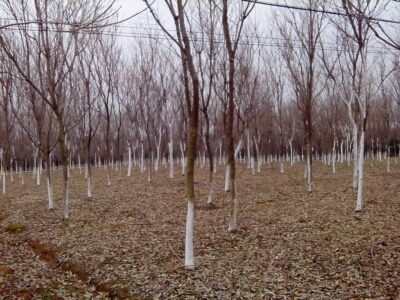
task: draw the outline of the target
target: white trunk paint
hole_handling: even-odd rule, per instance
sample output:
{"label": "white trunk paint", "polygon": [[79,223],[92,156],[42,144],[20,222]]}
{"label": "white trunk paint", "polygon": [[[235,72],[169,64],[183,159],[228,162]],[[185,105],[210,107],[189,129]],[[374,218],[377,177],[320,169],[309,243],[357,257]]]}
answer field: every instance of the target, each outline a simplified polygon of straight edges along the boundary
{"label": "white trunk paint", "polygon": [[187,218],[186,227],[185,248],[185,268],[190,270],[194,270],[195,266],[194,257],[194,249],[193,245],[194,231],[194,214],[195,210],[194,203],[190,201],[188,203]]}
{"label": "white trunk paint", "polygon": [[10,182],[14,182],[13,175],[12,161],[11,159],[10,173]]}
{"label": "white trunk paint", "polygon": [[200,150],[198,153],[197,162],[198,165],[200,162],[200,168],[203,168],[204,165],[203,161]]}
{"label": "white trunk paint", "polygon": [[232,180],[231,184],[233,191],[233,200],[231,203],[231,211],[229,225],[228,230],[229,232],[236,231],[237,229],[237,208],[238,204],[236,187],[236,183],[233,181]]}
{"label": "white trunk paint", "polygon": [[3,170],[2,168],[2,191],[4,195],[6,192],[6,179],[5,172]]}
{"label": "white trunk paint", "polygon": [[141,153],[140,168],[142,174],[144,171],[144,149],[143,140],[141,143]]}
{"label": "white trunk paint", "polygon": [[332,171],[335,175],[336,171],[336,153],[335,140],[334,142],[333,150],[332,167]]}
{"label": "white trunk paint", "polygon": [[209,193],[208,197],[207,204],[212,204],[213,200],[213,182],[212,180],[209,184]]}
{"label": "white trunk paint", "polygon": [[389,147],[388,147],[386,156],[387,158],[387,172],[390,173],[390,158]]}
{"label": "white trunk paint", "polygon": [[37,166],[36,177],[36,185],[38,185],[39,187],[40,183],[40,176],[41,178],[40,173],[41,173],[39,169],[40,169],[40,165]]}
{"label": "white trunk paint", "polygon": [[[219,143],[219,164],[222,165],[222,140],[220,140]],[[400,148],[399,150],[399,158],[400,156]]]}
{"label": "white trunk paint", "polygon": [[251,148],[250,141],[249,129],[246,130],[247,140],[247,160],[248,162],[247,167],[248,169],[251,168],[251,151],[250,146]]}
{"label": "white trunk paint", "polygon": [[114,161],[113,152],[113,148],[111,148],[111,169],[114,169]]}
{"label": "white trunk paint", "polygon": [[107,175],[107,185],[110,186],[111,186],[112,183],[111,182],[110,167],[110,163],[108,159],[105,164],[106,171]]}
{"label": "white trunk paint", "polygon": [[257,163],[257,172],[260,173],[261,161],[261,155],[259,153],[259,146],[260,138],[259,136],[257,140],[255,136],[254,138],[254,141],[256,153]]}
{"label": "white trunk paint", "polygon": [[128,171],[127,176],[129,177],[131,176],[132,166],[132,160],[131,147],[129,144],[128,151]]}
{"label": "white trunk paint", "polygon": [[53,193],[52,186],[50,182],[50,180],[51,179],[47,178],[47,182],[48,196],[48,209],[50,210],[54,209]]}
{"label": "white trunk paint", "polygon": [[157,156],[156,154],[155,167],[155,171],[158,171],[159,164],[160,150],[160,145],[158,145],[160,144],[156,145],[156,152]]}
{"label": "white trunk paint", "polygon": [[308,183],[308,192],[312,192],[313,188],[313,182],[311,174],[311,159],[310,155],[307,155],[307,167]]}
{"label": "white trunk paint", "polygon": [[87,196],[88,198],[92,198],[92,181],[90,176],[88,176],[87,181]]}
{"label": "white trunk paint", "polygon": [[344,157],[343,148],[343,140],[341,140],[340,151],[341,155],[340,153],[340,163],[343,164],[343,155]]}
{"label": "white trunk paint", "polygon": [[[180,142],[181,158],[182,174],[183,175],[185,175],[185,170],[186,162],[185,155],[186,143],[184,143]],[[200,155],[199,156],[197,159],[197,163],[198,162]]]}
{"label": "white trunk paint", "polygon": [[170,167],[169,178],[174,178],[174,169],[173,152],[173,136],[172,127],[172,123],[169,123],[169,144],[168,142],[169,150],[169,161]]}
{"label": "white trunk paint", "polygon": [[68,182],[67,184],[66,193],[63,198],[66,200],[64,202],[63,205],[62,215],[64,220],[67,220],[69,217],[69,211],[68,206],[69,204],[68,193],[69,195],[68,190]]}
{"label": "white trunk paint", "polygon": [[358,184],[357,203],[356,207],[356,211],[360,211],[362,210],[363,202],[363,186],[364,178],[363,180],[364,174],[363,175],[364,156],[364,149],[365,133],[366,132],[362,131],[360,141],[360,148],[358,166],[359,171]]}
{"label": "white trunk paint", "polygon": [[36,174],[37,164],[36,160],[37,158],[35,154],[34,159],[32,174],[32,178],[34,179]]}
{"label": "white trunk paint", "polygon": [[85,165],[85,169],[84,176],[86,180],[88,176],[88,162],[86,162]]}
{"label": "white trunk paint", "polygon": [[226,167],[225,183],[225,189],[224,187],[225,192],[229,191],[230,175],[230,166],[229,163]]}
{"label": "white trunk paint", "polygon": [[236,148],[234,155],[234,159],[237,160],[237,156],[241,148],[242,142],[242,140],[240,140],[239,143]]}
{"label": "white trunk paint", "polygon": [[170,166],[169,172],[170,170],[169,174],[169,178],[174,178],[174,169],[173,152],[173,145],[172,140],[168,143],[169,149],[169,168]]}
{"label": "white trunk paint", "polygon": [[119,167],[119,176],[118,180],[121,181],[122,179],[122,161],[118,161]]}
{"label": "white trunk paint", "polygon": [[81,165],[80,155],[78,153],[78,162],[79,174],[82,174],[82,170]]}
{"label": "white trunk paint", "polygon": [[289,141],[290,153],[290,161],[292,167],[294,163],[293,150],[292,142],[293,140],[293,135],[292,137]]}
{"label": "white trunk paint", "polygon": [[353,169],[353,188],[357,188],[358,182],[358,162],[359,158],[358,153],[359,155],[357,141],[358,131],[357,126],[355,123],[353,126],[353,162],[354,160]]}

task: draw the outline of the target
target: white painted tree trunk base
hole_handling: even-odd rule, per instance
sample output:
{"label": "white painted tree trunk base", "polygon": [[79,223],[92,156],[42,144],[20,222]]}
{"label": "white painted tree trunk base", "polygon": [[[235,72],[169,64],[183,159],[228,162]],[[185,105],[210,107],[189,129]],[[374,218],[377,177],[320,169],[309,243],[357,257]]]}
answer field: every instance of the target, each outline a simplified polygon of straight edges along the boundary
{"label": "white painted tree trunk base", "polygon": [[36,178],[36,185],[39,186],[40,184],[40,174],[39,167],[37,167]]}
{"label": "white painted tree trunk base", "polygon": [[364,162],[364,150],[365,132],[362,132],[360,140],[360,148],[358,166],[358,190],[357,197],[356,212],[358,212],[362,210],[363,202],[363,192],[364,174],[363,170]]}
{"label": "white painted tree trunk base", "polygon": [[62,212],[62,219],[64,220],[68,220],[69,218],[69,206],[68,189],[68,182],[67,185],[65,193],[63,199],[64,197],[64,200]]}
{"label": "white painted tree trunk base", "polygon": [[92,188],[91,177],[88,177],[87,180],[87,196],[88,198],[92,198]]}
{"label": "white painted tree trunk base", "polygon": [[213,202],[213,184],[211,181],[210,186],[209,193],[208,197],[207,204],[211,205]]}
{"label": "white painted tree trunk base", "polygon": [[128,171],[127,176],[129,177],[131,176],[132,166],[132,160],[131,156],[132,156],[131,152],[131,148],[129,145],[128,152]]}
{"label": "white painted tree trunk base", "polygon": [[229,191],[229,185],[230,171],[230,167],[231,166],[227,165],[226,170],[225,182],[225,186],[224,188],[225,192]]}
{"label": "white painted tree trunk base", "polygon": [[390,173],[390,157],[388,152],[387,157],[387,173]]}
{"label": "white painted tree trunk base", "polygon": [[4,172],[3,171],[2,178],[2,184],[3,182],[2,187],[2,191],[4,195],[6,192],[6,177]]}
{"label": "white painted tree trunk base", "polygon": [[51,179],[47,178],[48,195],[48,208],[49,210],[53,210],[54,208],[53,193],[52,186],[50,182],[50,180]]}
{"label": "white painted tree trunk base", "polygon": [[193,240],[194,234],[194,203],[192,202],[188,202],[187,218],[186,227],[185,248],[185,268],[189,270],[194,270],[195,267],[194,256]]}
{"label": "white painted tree trunk base", "polygon": [[237,208],[238,202],[236,196],[231,205],[231,212],[229,224],[228,230],[229,232],[233,232],[237,230]]}

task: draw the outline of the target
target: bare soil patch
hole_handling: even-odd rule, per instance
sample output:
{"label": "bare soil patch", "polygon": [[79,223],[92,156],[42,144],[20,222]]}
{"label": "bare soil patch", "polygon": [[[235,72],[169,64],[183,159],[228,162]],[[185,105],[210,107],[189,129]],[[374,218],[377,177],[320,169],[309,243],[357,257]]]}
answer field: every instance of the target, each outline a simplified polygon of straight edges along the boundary
{"label": "bare soil patch", "polygon": [[238,232],[228,234],[229,195],[223,192],[225,172],[222,165],[217,167],[214,205],[207,206],[207,168],[196,170],[197,204],[195,220],[195,252],[197,268],[192,272],[183,268],[185,223],[187,204],[185,198],[185,178],[180,175],[180,166],[176,167],[174,179],[168,179],[168,170],[163,167],[153,176],[153,182],[147,182],[147,175],[135,168],[128,179],[124,168],[122,179],[118,181],[119,171],[113,170],[111,187],[106,185],[106,173],[104,169],[94,169],[94,199],[87,199],[84,175],[76,169],[71,170],[70,197],[70,220],[61,222],[61,171],[55,171],[55,210],[47,210],[45,176],[38,187],[30,172],[25,174],[25,185],[21,185],[20,179],[14,173],[14,182],[7,182],[7,195],[0,194],[0,299],[283,299],[400,299],[400,165],[393,162],[391,173],[387,173],[385,162],[374,161],[373,167],[366,161],[365,180],[365,206],[363,212],[355,213],[356,192],[351,186],[352,168],[344,164],[337,166],[337,173],[333,174],[330,166],[315,162],[315,191],[309,194],[303,177],[304,165],[300,162],[291,167],[285,164],[285,173],[281,174],[278,164],[270,166],[263,165],[260,173],[254,175],[243,165],[238,166],[238,187],[239,197]]}

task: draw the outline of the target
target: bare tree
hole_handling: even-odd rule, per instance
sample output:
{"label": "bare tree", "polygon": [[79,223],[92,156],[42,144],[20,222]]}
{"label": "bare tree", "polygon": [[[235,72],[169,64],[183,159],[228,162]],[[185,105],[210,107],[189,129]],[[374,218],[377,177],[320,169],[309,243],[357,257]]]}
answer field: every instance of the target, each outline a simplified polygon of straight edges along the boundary
{"label": "bare tree", "polygon": [[238,203],[236,185],[236,171],[233,127],[235,114],[235,73],[236,69],[235,62],[237,50],[246,18],[248,17],[254,7],[254,3],[240,4],[238,14],[238,20],[232,21],[230,17],[227,0],[222,0],[222,23],[223,31],[228,58],[228,78],[227,82],[228,88],[227,94],[228,104],[227,125],[226,134],[226,150],[228,158],[228,164],[230,168],[231,200],[231,208],[229,226],[228,231],[237,231],[237,207]]}
{"label": "bare tree", "polygon": [[117,43],[116,35],[106,35],[99,34],[96,39],[99,46],[99,50],[98,57],[96,57],[95,70],[95,81],[101,102],[99,102],[99,108],[101,115],[105,121],[104,125],[104,146],[106,150],[106,155],[105,160],[107,175],[107,185],[111,185],[110,163],[113,161],[111,146],[112,148],[111,137],[111,129],[114,112],[117,106],[117,90],[118,68],[121,63],[121,56],[122,54],[121,49]]}
{"label": "bare tree", "polygon": [[78,67],[75,69],[79,77],[80,93],[79,101],[77,103],[78,125],[77,127],[79,136],[83,145],[85,156],[85,176],[87,180],[87,194],[88,198],[92,198],[93,194],[91,159],[91,155],[92,143],[97,131],[100,121],[100,115],[97,108],[98,92],[95,85],[94,78],[95,68],[94,70],[95,56],[91,54],[94,53],[96,48],[93,40],[78,58]]}
{"label": "bare tree", "polygon": [[[5,54],[13,63],[18,73],[27,84],[31,86],[54,113],[58,128],[58,140],[63,168],[63,200],[62,219],[69,219],[68,202],[68,165],[69,157],[66,137],[68,129],[66,122],[68,105],[67,81],[75,65],[76,59],[84,45],[80,38],[80,29],[85,28],[86,32],[97,23],[101,23],[109,17],[111,7],[104,2],[94,1],[72,1],[66,2],[61,0],[51,1],[16,2],[11,0],[3,0],[4,8],[17,29],[18,37],[24,48],[14,48],[11,39],[3,35],[0,36],[0,44]],[[19,56],[20,51],[27,53],[28,60]],[[28,31],[30,24],[35,25],[35,29]],[[40,81],[36,82],[38,76]]]}
{"label": "bare tree", "polygon": [[294,96],[296,100],[298,108],[301,114],[305,135],[308,183],[308,191],[312,193],[313,187],[313,153],[314,131],[313,125],[314,121],[314,107],[317,99],[323,90],[323,86],[318,86],[317,75],[318,61],[318,47],[323,29],[324,23],[324,16],[312,11],[321,5],[319,0],[306,0],[305,4],[309,11],[302,11],[298,13],[292,11],[284,16],[277,24],[277,29],[284,41],[281,51],[287,66],[294,92]]}
{"label": "bare tree", "polygon": [[196,55],[200,81],[200,85],[201,105],[200,109],[204,118],[204,127],[202,131],[205,146],[209,163],[209,190],[207,204],[213,204],[213,185],[214,159],[210,133],[211,129],[210,111],[213,104],[213,87],[216,70],[216,60],[219,47],[215,40],[218,22],[218,5],[213,1],[198,1],[192,13],[196,16],[196,22],[192,18],[191,25],[197,27],[190,30],[195,33],[197,28],[198,36],[194,33],[194,48]]}
{"label": "bare tree", "polygon": [[[365,134],[367,125],[368,109],[368,103],[372,93],[368,89],[367,81],[368,75],[368,66],[367,49],[369,42],[370,32],[370,28],[364,16],[367,12],[374,15],[379,13],[377,3],[366,3],[362,1],[357,1],[353,3],[349,1],[343,1],[339,8],[345,16],[337,20],[332,20],[336,26],[338,34],[343,42],[344,53],[347,63],[339,59],[340,67],[340,82],[343,84],[350,81],[350,87],[340,90],[347,91],[347,95],[342,93],[341,97],[345,102],[348,109],[349,118],[352,125],[354,166],[353,179],[353,187],[358,189],[356,211],[361,211],[363,203],[362,199],[364,176],[363,170],[364,162],[364,158]],[[337,81],[331,72],[330,77]]]}
{"label": "bare tree", "polygon": [[12,77],[12,73],[11,71],[12,65],[8,59],[6,61],[5,57],[1,57],[0,66],[0,83],[1,87],[0,98],[0,112],[1,118],[0,125],[0,165],[2,181],[2,192],[6,194],[6,176],[8,165],[10,168],[11,173],[12,171],[12,165],[10,162],[11,154],[11,143],[12,134],[15,123],[15,116],[13,115],[11,110],[13,94],[15,91],[15,82]]}
{"label": "bare tree", "polygon": [[182,67],[185,103],[189,119],[189,125],[187,137],[187,166],[186,177],[188,205],[186,231],[185,250],[185,265],[187,269],[194,269],[194,257],[193,246],[194,224],[195,197],[194,186],[194,168],[196,152],[198,129],[199,114],[200,94],[199,79],[195,64],[191,45],[187,29],[187,23],[184,3],[180,0],[176,0],[176,6],[172,0],[164,0],[167,6],[175,23],[175,37],[165,28],[148,1],[145,1],[156,22],[160,25],[163,30],[179,49]]}

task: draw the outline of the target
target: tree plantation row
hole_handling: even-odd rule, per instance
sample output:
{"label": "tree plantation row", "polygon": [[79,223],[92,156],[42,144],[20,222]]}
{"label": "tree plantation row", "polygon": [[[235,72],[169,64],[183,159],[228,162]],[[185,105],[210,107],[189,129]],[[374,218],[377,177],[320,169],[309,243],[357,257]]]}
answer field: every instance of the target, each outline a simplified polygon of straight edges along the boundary
{"label": "tree plantation row", "polygon": [[282,173],[284,161],[305,160],[308,193],[313,191],[313,159],[318,158],[333,164],[346,161],[353,166],[353,187],[358,189],[356,211],[362,211],[364,158],[397,155],[400,151],[398,143],[400,111],[399,98],[400,84],[398,20],[392,18],[399,9],[397,2],[380,0],[373,3],[362,1],[330,1],[304,0],[295,7],[283,5],[265,10],[255,1],[159,1],[151,2],[144,0],[145,9],[132,17],[137,26],[130,26],[118,14],[118,1],[106,0],[40,0],[22,1],[0,0],[0,8],[5,16],[0,35],[1,57],[0,143],[3,193],[6,192],[6,174],[31,170],[38,175],[45,166],[48,187],[49,209],[53,209],[51,166],[61,164],[63,172],[63,200],[62,219],[68,219],[68,186],[69,170],[72,165],[84,166],[88,189],[88,197],[92,197],[91,167],[104,165],[107,171],[107,186],[112,184],[110,168],[126,165],[130,177],[133,164],[139,163],[142,173],[146,167],[149,180],[160,164],[169,165],[171,179],[176,159],[180,162],[186,177],[188,207],[186,231],[185,267],[194,269],[193,242],[195,196],[194,181],[195,160],[209,168],[209,192],[208,203],[212,203],[214,172],[217,163],[226,165],[226,188],[231,194],[231,212],[228,231],[235,231],[238,200],[236,189],[236,160],[246,161],[249,168],[260,168],[261,164],[280,160]]}
{"label": "tree plantation row", "polygon": [[399,276],[400,236],[398,229],[400,208],[398,201],[400,166],[393,156],[390,160],[390,173],[387,173],[387,162],[382,156],[382,162],[375,157],[365,161],[365,204],[362,213],[354,213],[355,190],[351,188],[352,167],[345,162],[336,164],[336,173],[332,172],[332,160],[330,166],[315,158],[314,164],[315,178],[314,192],[308,193],[305,188],[307,181],[303,178],[305,162],[284,162],[284,173],[280,173],[280,162],[261,164],[261,172],[253,175],[246,162],[238,162],[238,232],[226,232],[230,211],[229,194],[224,191],[225,165],[216,165],[213,206],[206,204],[208,193],[208,165],[195,164],[196,180],[196,202],[194,248],[196,269],[189,272],[184,269],[183,262],[186,209],[185,192],[185,177],[181,175],[181,165],[175,165],[175,178],[169,179],[169,165],[161,165],[149,184],[146,170],[141,174],[139,164],[133,165],[131,177],[127,177],[127,167],[122,167],[122,175],[119,181],[120,168],[112,167],[111,172],[112,185],[108,186],[105,166],[92,168],[93,186],[93,199],[87,199],[83,166],[81,175],[77,164],[71,168],[69,178],[70,220],[60,220],[62,197],[62,169],[52,172],[55,210],[47,210],[45,170],[39,187],[30,172],[24,172],[24,186],[16,173],[13,184],[7,175],[7,194],[0,193],[0,254],[2,261],[0,268],[0,295],[7,299],[10,295],[23,299],[42,298],[87,299],[202,299],[276,299],[301,297],[311,299],[348,299],[353,298],[392,299],[399,295]]}

